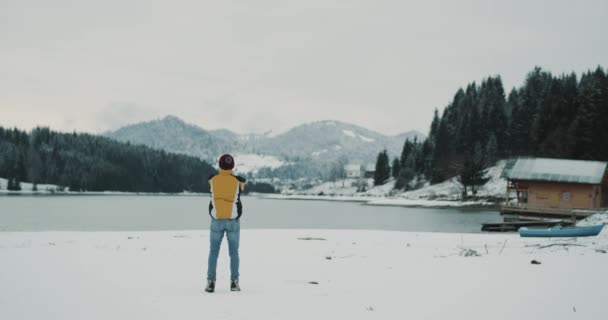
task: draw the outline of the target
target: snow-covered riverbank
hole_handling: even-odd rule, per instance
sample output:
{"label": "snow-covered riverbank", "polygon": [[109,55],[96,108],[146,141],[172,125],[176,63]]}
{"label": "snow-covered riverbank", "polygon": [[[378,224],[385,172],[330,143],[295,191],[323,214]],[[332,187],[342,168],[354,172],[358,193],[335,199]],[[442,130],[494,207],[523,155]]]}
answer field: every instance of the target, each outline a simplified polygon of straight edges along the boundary
{"label": "snow-covered riverbank", "polygon": [[181,192],[182,193],[158,193],[136,192],[105,191],[69,191],[69,189],[59,187],[58,185],[44,184],[36,185],[35,191],[32,183],[20,182],[21,190],[17,191],[6,190],[8,179],[0,178],[0,195],[114,195],[132,195],[155,196],[162,196],[164,195],[173,196],[177,195],[182,196],[191,196],[210,195],[207,193]]}
{"label": "snow-covered riverbank", "polygon": [[[578,319],[602,319],[606,317],[604,291],[608,284],[603,272],[608,266],[608,234],[606,230],[597,237],[573,239],[523,239],[514,234],[460,234],[335,230],[243,230],[241,236],[241,293],[230,292],[226,242],[222,246],[216,294],[203,293],[208,247],[208,231],[117,232],[0,232],[0,319],[331,319]],[[533,259],[541,264],[530,264]]]}
{"label": "snow-covered riverbank", "polygon": [[485,200],[481,200],[461,201],[457,199],[451,200],[419,199],[411,199],[394,197],[368,196],[351,196],[329,195],[297,195],[275,194],[256,194],[256,196],[266,199],[289,200],[306,200],[329,201],[360,202],[367,205],[388,206],[422,207],[444,208],[451,207],[494,207],[498,205],[496,202],[492,202]]}
{"label": "snow-covered riverbank", "polygon": [[[486,176],[489,180],[483,186],[479,186],[476,195],[468,194],[473,198],[478,199],[462,201],[462,186],[455,177],[434,185],[427,184],[419,189],[408,191],[394,191],[394,179],[384,185],[374,186],[363,192],[358,192],[361,181],[354,179],[346,179],[333,182],[327,182],[309,189],[301,191],[289,191],[281,194],[261,195],[262,197],[276,199],[343,201],[363,202],[369,205],[385,205],[419,207],[496,207],[505,196],[507,181],[500,176],[506,162],[501,161],[495,166],[488,168]],[[365,183],[371,185],[373,179],[368,179]]]}

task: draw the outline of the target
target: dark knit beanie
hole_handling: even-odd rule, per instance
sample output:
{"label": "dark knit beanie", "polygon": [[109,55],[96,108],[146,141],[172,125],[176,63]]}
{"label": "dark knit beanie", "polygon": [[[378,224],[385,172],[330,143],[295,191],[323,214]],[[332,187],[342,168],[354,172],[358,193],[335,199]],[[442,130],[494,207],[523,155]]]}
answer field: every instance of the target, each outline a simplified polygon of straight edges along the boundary
{"label": "dark knit beanie", "polygon": [[225,154],[221,156],[219,160],[219,167],[224,170],[232,170],[234,167],[234,158],[229,154]]}

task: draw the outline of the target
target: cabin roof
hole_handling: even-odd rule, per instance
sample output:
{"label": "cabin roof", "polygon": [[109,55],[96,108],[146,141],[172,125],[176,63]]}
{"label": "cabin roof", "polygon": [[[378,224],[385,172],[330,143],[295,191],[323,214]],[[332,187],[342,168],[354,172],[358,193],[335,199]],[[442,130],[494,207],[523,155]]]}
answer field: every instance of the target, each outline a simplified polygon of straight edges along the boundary
{"label": "cabin roof", "polygon": [[545,181],[550,182],[580,183],[585,184],[601,184],[608,164],[608,162],[602,161],[573,160],[565,159],[536,158],[515,158],[507,161],[501,176],[509,180]]}

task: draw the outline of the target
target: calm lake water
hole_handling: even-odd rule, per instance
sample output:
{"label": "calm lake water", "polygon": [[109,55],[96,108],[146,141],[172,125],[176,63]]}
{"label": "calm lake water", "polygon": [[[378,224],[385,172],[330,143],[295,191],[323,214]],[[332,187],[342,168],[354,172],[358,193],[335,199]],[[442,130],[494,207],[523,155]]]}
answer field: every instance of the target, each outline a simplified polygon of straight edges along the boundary
{"label": "calm lake water", "polygon": [[[209,196],[161,196],[101,195],[99,196],[0,196],[0,231],[38,231],[59,230],[82,231],[129,231],[206,229],[209,225],[208,204]],[[241,221],[241,228],[357,229],[447,232],[480,232],[480,223],[485,222],[500,222],[501,218],[497,210],[463,209],[408,208],[404,207],[369,206],[353,202],[266,199],[254,197],[243,197],[244,211]]]}

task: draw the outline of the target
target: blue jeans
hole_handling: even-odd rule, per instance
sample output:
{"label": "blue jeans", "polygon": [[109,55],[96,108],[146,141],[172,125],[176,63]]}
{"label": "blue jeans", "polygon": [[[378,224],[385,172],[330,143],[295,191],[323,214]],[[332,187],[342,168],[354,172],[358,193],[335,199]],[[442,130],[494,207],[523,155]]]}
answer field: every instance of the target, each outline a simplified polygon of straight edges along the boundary
{"label": "blue jeans", "polygon": [[212,219],[210,229],[210,248],[208,262],[208,269],[207,280],[216,280],[216,276],[217,262],[221,244],[225,232],[228,242],[229,248],[230,262],[231,280],[238,280],[239,276],[239,256],[238,252],[240,236],[240,224],[239,220],[222,220]]}

